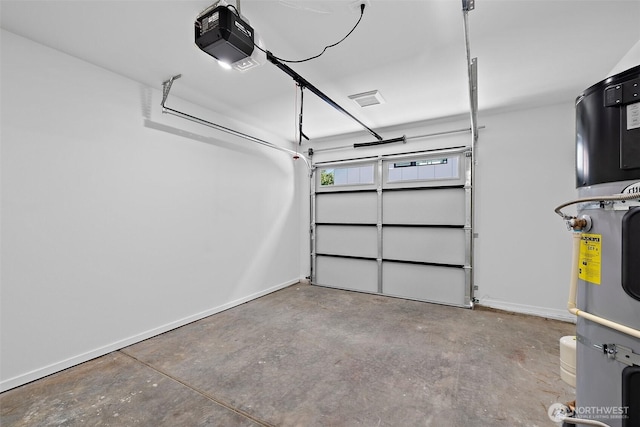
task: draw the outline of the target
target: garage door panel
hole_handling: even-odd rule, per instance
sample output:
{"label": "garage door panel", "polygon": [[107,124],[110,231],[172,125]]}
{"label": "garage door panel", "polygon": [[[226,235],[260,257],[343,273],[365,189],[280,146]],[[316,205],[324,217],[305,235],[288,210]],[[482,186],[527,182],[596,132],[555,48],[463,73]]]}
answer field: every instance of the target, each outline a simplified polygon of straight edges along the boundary
{"label": "garage door panel", "polygon": [[461,268],[457,268],[423,265],[388,262],[383,262],[383,293],[395,296],[454,305],[460,305],[465,299],[465,271]]}
{"label": "garage door panel", "polygon": [[450,189],[429,189],[398,191],[388,191],[383,194],[383,220],[385,224],[408,224],[465,225],[465,190],[460,188],[452,188]]}
{"label": "garage door panel", "polygon": [[317,269],[316,276],[316,283],[321,285],[341,288],[367,292],[378,292],[378,263],[374,260],[367,260],[348,258],[330,257],[317,255],[316,260]]}
{"label": "garage door panel", "polygon": [[331,193],[320,193],[316,195],[316,223],[353,223],[376,224],[377,220],[377,192],[354,192],[344,193],[335,192]]}
{"label": "garage door panel", "polygon": [[[471,162],[465,151],[455,149],[438,152],[414,153],[381,157],[376,160],[360,159],[319,164],[312,197],[312,255],[313,259],[312,282],[319,285],[460,306],[469,306],[472,297],[471,250],[471,191],[469,179],[471,175]],[[367,166],[364,176],[360,168]]]}
{"label": "garage door panel", "polygon": [[377,243],[378,235],[376,226],[346,226],[324,225],[318,225],[316,228],[316,252],[324,254],[377,258]]}
{"label": "garage door panel", "polygon": [[383,231],[383,255],[385,259],[401,260],[421,262],[460,265],[465,265],[465,252],[466,242],[464,229],[458,228],[438,228],[398,227],[385,227]]}

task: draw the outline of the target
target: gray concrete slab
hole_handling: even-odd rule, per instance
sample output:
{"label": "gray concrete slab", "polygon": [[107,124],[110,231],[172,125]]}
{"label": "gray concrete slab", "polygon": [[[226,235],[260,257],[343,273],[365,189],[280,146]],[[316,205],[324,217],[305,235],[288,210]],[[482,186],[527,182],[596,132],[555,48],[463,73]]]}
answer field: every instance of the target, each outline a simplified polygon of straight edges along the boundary
{"label": "gray concrete slab", "polygon": [[216,426],[255,426],[260,425],[212,401],[199,393],[121,353],[115,352],[17,388],[0,394],[0,426],[39,426]]}
{"label": "gray concrete slab", "polygon": [[[133,383],[130,407],[137,407],[137,414],[150,413],[149,418],[133,414],[139,425],[242,425],[253,422],[265,425],[300,426],[553,426],[546,413],[549,404],[574,400],[574,390],[559,379],[559,338],[574,333],[575,325],[541,318],[480,309],[470,310],[305,285],[296,285],[129,347],[105,358],[116,358],[125,369],[138,371],[125,374]],[[0,395],[3,425],[17,425],[29,415],[32,404],[18,404],[19,396],[25,395],[59,417],[68,417],[73,396],[68,394],[62,397],[49,386],[38,386],[44,379]],[[101,358],[89,363],[99,367],[90,369],[97,394],[116,402],[123,397],[111,382],[118,369],[100,374]],[[145,401],[147,381],[158,376],[195,399],[174,400],[166,393]],[[168,411],[191,412],[195,418],[181,424],[158,414],[158,406]],[[213,418],[212,410],[222,408],[231,420]],[[118,408],[119,419],[108,418],[125,426],[124,409]],[[77,369],[85,369],[85,364],[56,375],[65,376]],[[5,412],[8,401],[15,409]]]}

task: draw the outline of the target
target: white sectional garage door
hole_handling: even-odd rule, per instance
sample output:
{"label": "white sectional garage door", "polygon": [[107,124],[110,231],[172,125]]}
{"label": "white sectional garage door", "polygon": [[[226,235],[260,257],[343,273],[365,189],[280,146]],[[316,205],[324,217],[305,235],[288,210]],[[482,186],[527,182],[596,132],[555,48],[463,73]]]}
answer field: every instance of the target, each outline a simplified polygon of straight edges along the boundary
{"label": "white sectional garage door", "polygon": [[417,153],[408,155],[316,164],[312,194],[312,280],[313,284],[459,306],[470,307],[472,299],[472,217],[471,160],[468,149],[464,148]]}

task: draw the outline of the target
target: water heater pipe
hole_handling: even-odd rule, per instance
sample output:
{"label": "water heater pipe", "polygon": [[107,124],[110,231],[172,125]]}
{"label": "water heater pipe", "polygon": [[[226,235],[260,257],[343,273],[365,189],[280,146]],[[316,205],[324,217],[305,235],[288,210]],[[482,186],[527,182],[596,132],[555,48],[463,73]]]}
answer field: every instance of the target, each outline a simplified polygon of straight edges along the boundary
{"label": "water heater pipe", "polygon": [[596,420],[584,419],[575,418],[571,417],[563,417],[562,421],[572,425],[578,424],[582,424],[586,425],[604,427],[610,427],[610,425]]}
{"label": "water heater pipe", "polygon": [[579,256],[582,232],[573,232],[572,270],[570,282],[569,294],[569,298],[567,306],[568,311],[573,314],[623,333],[640,339],[640,330],[635,329],[609,320],[578,309],[576,304],[577,292]]}
{"label": "water heater pipe", "polygon": [[573,217],[562,213],[560,209],[576,204],[590,202],[609,202],[618,201],[635,200],[640,199],[640,196],[636,193],[623,193],[619,194],[615,194],[610,196],[598,196],[583,198],[564,203],[556,208],[554,211],[556,213],[566,220],[573,218]]}
{"label": "water heater pipe", "polygon": [[566,404],[559,403],[555,403],[549,407],[548,414],[551,420],[555,422],[563,422],[572,425],[582,424],[603,427],[610,427],[609,425],[602,422],[596,420],[576,418],[572,416],[573,412]]}

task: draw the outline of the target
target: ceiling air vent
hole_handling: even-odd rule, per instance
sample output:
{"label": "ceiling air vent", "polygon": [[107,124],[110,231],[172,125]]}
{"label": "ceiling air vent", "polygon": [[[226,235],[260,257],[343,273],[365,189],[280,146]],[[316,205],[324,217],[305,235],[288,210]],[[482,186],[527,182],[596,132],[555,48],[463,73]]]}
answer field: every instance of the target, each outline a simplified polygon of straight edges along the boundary
{"label": "ceiling air vent", "polygon": [[351,95],[348,97],[357,103],[360,107],[364,107],[381,104],[385,103],[385,101],[377,90]]}

